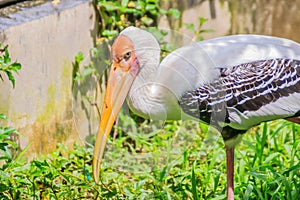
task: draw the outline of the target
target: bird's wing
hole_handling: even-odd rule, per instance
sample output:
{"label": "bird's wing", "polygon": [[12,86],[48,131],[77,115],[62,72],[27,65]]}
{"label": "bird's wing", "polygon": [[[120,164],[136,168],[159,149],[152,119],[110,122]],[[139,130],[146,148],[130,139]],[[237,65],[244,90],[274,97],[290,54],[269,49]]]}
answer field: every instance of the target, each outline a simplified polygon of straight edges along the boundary
{"label": "bird's wing", "polygon": [[292,59],[270,59],[246,63],[231,67],[220,68],[220,74],[219,78],[209,84],[205,84],[195,90],[187,92],[183,95],[179,101],[181,108],[185,113],[208,123],[211,123],[213,119],[224,124],[222,126],[228,125],[238,129],[246,129],[263,121],[274,120],[272,119],[281,118],[299,115],[300,105],[300,61]]}

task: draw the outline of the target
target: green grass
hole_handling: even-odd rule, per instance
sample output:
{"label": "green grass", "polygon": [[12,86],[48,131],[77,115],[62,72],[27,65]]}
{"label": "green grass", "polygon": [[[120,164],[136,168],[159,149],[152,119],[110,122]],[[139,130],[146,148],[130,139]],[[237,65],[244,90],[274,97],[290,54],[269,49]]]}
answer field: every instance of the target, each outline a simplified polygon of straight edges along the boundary
{"label": "green grass", "polygon": [[[92,180],[91,163],[93,149],[75,145],[73,150],[66,149],[63,145],[59,145],[57,151],[44,157],[28,163],[19,157],[3,165],[0,171],[0,199],[150,199],[225,199],[226,176],[224,144],[221,137],[209,132],[207,126],[196,122],[188,121],[178,121],[162,123],[147,121],[137,124],[129,117],[121,115],[116,138],[110,137],[108,143],[101,170],[101,181],[98,185]],[[241,144],[237,146],[235,153],[235,191],[236,199],[300,199],[300,126],[282,120],[264,123],[248,131]]]}

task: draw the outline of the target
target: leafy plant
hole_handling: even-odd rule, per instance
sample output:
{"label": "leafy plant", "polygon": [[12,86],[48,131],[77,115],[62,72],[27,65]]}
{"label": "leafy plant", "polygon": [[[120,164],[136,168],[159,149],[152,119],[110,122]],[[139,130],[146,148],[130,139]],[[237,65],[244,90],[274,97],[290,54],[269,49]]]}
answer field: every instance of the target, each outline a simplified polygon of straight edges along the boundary
{"label": "leafy plant", "polygon": [[[17,161],[19,161],[18,157],[16,153],[18,150],[18,145],[13,141],[12,137],[18,133],[15,128],[9,127],[4,127],[0,125],[0,194],[4,194],[7,191],[11,191],[11,194],[15,192],[10,188],[10,184],[6,184],[9,179],[11,178],[11,174],[8,169],[14,168]],[[1,49],[3,47],[0,43],[0,71],[5,73],[12,84],[15,88],[15,81],[13,73],[17,73],[21,68],[21,64],[16,61],[12,63],[8,50],[8,45]],[[5,114],[0,113],[0,120],[8,120]],[[5,195],[0,195],[1,199],[10,199]],[[0,73],[0,79],[3,81],[2,73]]]}
{"label": "leafy plant", "polygon": [[129,26],[144,27],[156,27],[158,22],[158,17],[162,15],[171,15],[176,18],[180,18],[180,13],[178,10],[173,8],[167,11],[163,9],[159,6],[159,0],[143,0],[145,1],[137,0],[128,1],[130,0],[112,1],[98,0],[98,7],[100,18],[100,34],[102,37],[110,39],[117,35],[120,31]]}
{"label": "leafy plant", "polygon": [[[15,133],[16,131],[14,128],[10,127],[4,127],[0,126],[0,161],[4,162],[4,164],[6,164],[12,161],[13,159],[12,149],[17,149],[18,146],[11,140],[11,134]],[[7,118],[4,114],[0,114],[0,119],[5,120],[7,120]],[[5,165],[2,166],[5,167]]]}
{"label": "leafy plant", "polygon": [[[1,73],[1,71],[5,73],[11,82],[14,88],[15,86],[15,79],[13,73],[17,73],[21,68],[21,64],[15,61],[16,62],[11,62],[11,60],[8,49],[8,45],[7,45],[2,49],[1,50],[2,46],[0,43],[0,54],[1,52],[0,59],[0,71]],[[0,72],[0,79],[3,81],[3,77],[2,76]]]}
{"label": "leafy plant", "polygon": [[193,39],[192,40],[196,42],[198,41],[202,41],[204,40],[203,35],[203,33],[207,33],[214,32],[214,30],[210,29],[203,29],[203,24],[208,20],[205,18],[200,17],[198,22],[198,28],[194,25],[196,24],[191,23],[185,24],[186,28],[193,31],[194,35]]}
{"label": "leafy plant", "polygon": [[[6,170],[8,169],[12,166],[13,166],[14,159],[16,158],[15,154],[18,148],[17,144],[11,139],[12,135],[17,132],[14,128],[10,127],[4,127],[0,126],[0,181],[0,194],[10,189],[9,185],[5,184],[5,180],[9,179],[10,173]],[[7,120],[7,118],[4,114],[0,114],[0,119],[3,120]]]}

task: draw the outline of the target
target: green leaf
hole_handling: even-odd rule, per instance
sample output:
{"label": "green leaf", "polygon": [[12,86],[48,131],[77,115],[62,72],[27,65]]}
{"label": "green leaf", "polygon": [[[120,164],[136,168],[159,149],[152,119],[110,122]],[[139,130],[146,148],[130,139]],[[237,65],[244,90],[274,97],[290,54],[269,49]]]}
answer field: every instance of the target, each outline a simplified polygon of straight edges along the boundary
{"label": "green leaf", "polygon": [[6,73],[13,86],[14,89],[15,86],[15,80],[13,75],[10,71],[6,71]]}
{"label": "green leaf", "polygon": [[126,8],[124,11],[124,13],[131,13],[138,14],[142,14],[142,12],[138,10],[137,10],[134,8]]}
{"label": "green leaf", "polygon": [[154,10],[150,10],[150,13],[153,15],[158,15],[158,13],[157,9],[152,9]]}
{"label": "green leaf", "polygon": [[103,7],[108,11],[114,11],[119,9],[120,7],[119,3],[118,2],[114,2],[108,1],[110,2],[102,2],[98,3],[98,5]]}
{"label": "green leaf", "polygon": [[159,177],[159,181],[162,182],[163,182],[163,181],[167,174],[167,166],[166,166],[162,169],[164,170],[161,170]]}
{"label": "green leaf", "polygon": [[2,193],[8,190],[9,190],[9,186],[6,185],[2,183],[0,183],[0,193]]}
{"label": "green leaf", "polygon": [[208,33],[215,32],[215,30],[211,29],[203,29],[202,31],[201,29],[199,33]]}
{"label": "green leaf", "polygon": [[295,171],[300,170],[300,163],[299,163],[296,165],[291,167],[284,172],[283,175],[288,175],[291,171]]}
{"label": "green leaf", "polygon": [[252,184],[248,184],[248,185],[245,192],[244,197],[244,199],[249,199],[250,195],[253,191],[253,185]]}
{"label": "green leaf", "polygon": [[195,27],[193,23],[188,23],[190,24],[185,24],[186,28],[189,30],[195,31]]}
{"label": "green leaf", "polygon": [[7,63],[11,62],[11,58],[10,60],[8,49],[8,46],[5,46],[5,54],[3,58],[4,58],[4,64],[9,64]]}
{"label": "green leaf", "polygon": [[[8,77],[13,86],[14,88],[15,86],[15,79],[12,72],[19,72],[17,71],[21,69],[21,64],[17,62],[10,64],[11,60],[8,50],[8,46],[5,46],[4,51],[5,51],[4,55],[0,56],[0,71],[3,71]],[[0,73],[0,79],[3,81],[2,75]]]}
{"label": "green leaf", "polygon": [[278,152],[274,152],[276,153],[273,153],[266,158],[263,163],[263,164],[267,164],[273,160],[275,158],[280,155],[282,155]]}
{"label": "green leaf", "polygon": [[114,30],[106,30],[102,32],[102,35],[105,36],[109,37],[114,36],[116,36],[118,33],[118,31]]}
{"label": "green leaf", "polygon": [[121,3],[122,8],[123,7],[127,7],[127,6],[129,2],[129,0],[122,0]]}
{"label": "green leaf", "polygon": [[149,26],[150,25],[153,23],[153,19],[145,16],[146,17],[142,17],[141,20],[143,23]]}
{"label": "green leaf", "polygon": [[159,0],[146,0],[147,5],[148,4],[153,3],[154,4],[158,4],[159,2]]}
{"label": "green leaf", "polygon": [[14,62],[14,63],[9,66],[11,66],[11,70],[12,70],[16,72],[21,69],[21,64],[16,62]]}
{"label": "green leaf", "polygon": [[159,11],[161,15],[165,15],[168,14],[168,11],[162,8],[160,8]]}
{"label": "green leaf", "polygon": [[203,24],[209,20],[206,18],[204,18],[200,17],[199,20],[199,25],[201,28]]}
{"label": "green leaf", "polygon": [[3,134],[7,135],[12,133],[16,131],[15,129],[10,127],[7,127],[3,129],[0,129],[0,134],[2,135]]}
{"label": "green leaf", "polygon": [[78,53],[75,58],[75,60],[78,64],[79,63],[84,60],[84,57],[82,52],[81,51],[79,52]]}
{"label": "green leaf", "polygon": [[0,114],[0,119],[8,120],[7,119],[7,118],[5,114]]}
{"label": "green leaf", "polygon": [[203,41],[205,39],[201,36],[198,36],[197,39],[197,41]]}
{"label": "green leaf", "polygon": [[1,142],[0,145],[0,149],[4,151],[6,150],[6,146],[8,146],[8,143],[4,142],[5,143]]}
{"label": "green leaf", "polygon": [[168,14],[172,15],[175,19],[179,19],[181,15],[181,13],[178,9],[172,8],[171,8],[168,10]]}
{"label": "green leaf", "polygon": [[157,6],[154,4],[147,4],[145,8],[146,12],[147,11],[157,10],[156,9]]}
{"label": "green leaf", "polygon": [[8,143],[6,144],[9,144],[11,146],[15,149],[19,148],[18,147],[18,145],[14,142],[10,140],[5,141]]}
{"label": "green leaf", "polygon": [[194,171],[195,165],[196,162],[195,161],[192,167],[192,175],[191,180],[192,178],[192,190],[193,198],[194,200],[198,200],[199,199],[197,191],[197,184]]}

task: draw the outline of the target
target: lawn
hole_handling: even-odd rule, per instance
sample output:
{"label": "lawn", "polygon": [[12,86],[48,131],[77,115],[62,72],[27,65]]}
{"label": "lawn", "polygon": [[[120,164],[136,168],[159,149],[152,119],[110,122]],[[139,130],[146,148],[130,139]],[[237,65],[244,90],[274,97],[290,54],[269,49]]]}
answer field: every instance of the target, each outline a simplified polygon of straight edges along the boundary
{"label": "lawn", "polygon": [[[208,126],[193,121],[155,122],[147,120],[137,123],[126,115],[121,114],[119,118],[119,125],[109,139],[101,170],[101,182],[97,185],[92,178],[91,165],[93,146],[89,145],[83,147],[75,144],[72,150],[60,144],[55,152],[29,162],[21,155],[4,160],[5,164],[0,168],[0,193],[1,199],[148,199],[225,199],[226,174],[224,145],[221,137],[217,134],[210,131]],[[237,146],[235,153],[235,189],[236,199],[299,199],[300,195],[300,126],[283,120],[264,123],[248,131],[245,135],[241,144]],[[10,155],[8,150],[5,155]]]}

